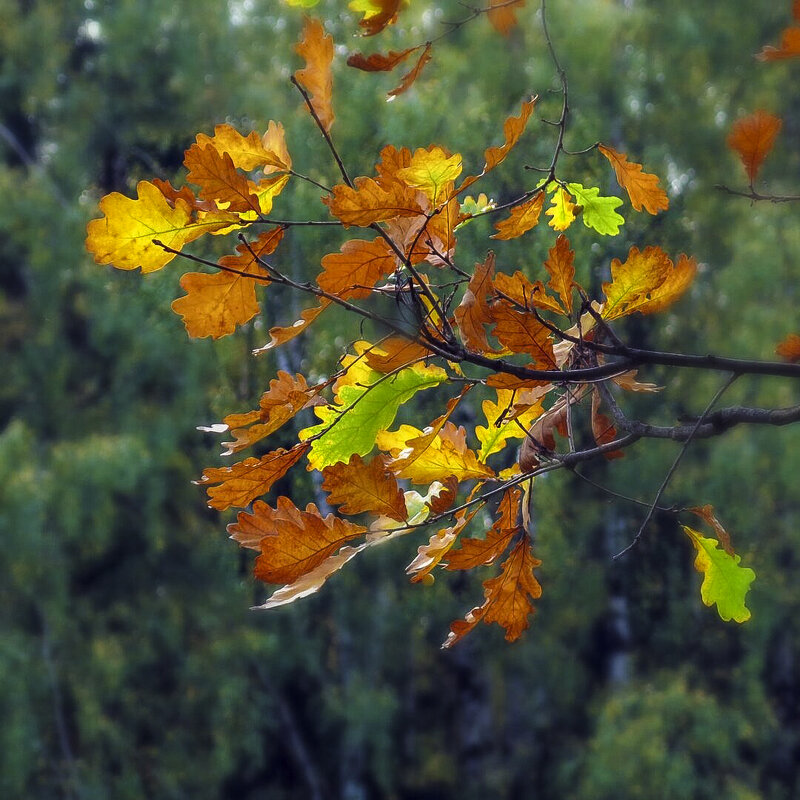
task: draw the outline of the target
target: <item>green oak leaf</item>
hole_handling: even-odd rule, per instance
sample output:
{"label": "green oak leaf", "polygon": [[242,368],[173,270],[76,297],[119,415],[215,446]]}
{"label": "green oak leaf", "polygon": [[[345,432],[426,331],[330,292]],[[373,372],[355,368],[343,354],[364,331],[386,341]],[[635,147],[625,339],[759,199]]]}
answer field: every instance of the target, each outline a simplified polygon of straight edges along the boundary
{"label": "green oak leaf", "polygon": [[700,533],[684,525],[683,530],[688,535],[695,547],[697,554],[694,564],[696,569],[704,575],[701,587],[701,597],[705,605],[710,606],[716,603],[719,616],[725,621],[745,622],[752,615],[745,604],[745,597],[756,575],[752,569],[739,566],[741,558],[738,554],[730,555],[720,548],[717,540],[703,537]]}
{"label": "green oak leaf", "polygon": [[595,187],[584,187],[578,183],[570,183],[566,186],[575,199],[576,204],[583,207],[582,216],[584,225],[595,230],[602,235],[615,235],[619,233],[619,228],[626,220],[614,210],[624,202],[619,197],[605,197],[599,196],[599,189]]}
{"label": "green oak leaf", "polygon": [[378,432],[390,428],[400,406],[420,390],[433,387],[446,380],[447,373],[439,367],[418,364],[390,376],[371,371],[366,381],[353,385],[341,386],[336,397],[336,403],[313,409],[322,422],[300,431],[299,437],[303,441],[319,436],[312,443],[308,458],[312,467],[318,470],[340,462],[347,462],[354,453],[364,456],[373,449]]}

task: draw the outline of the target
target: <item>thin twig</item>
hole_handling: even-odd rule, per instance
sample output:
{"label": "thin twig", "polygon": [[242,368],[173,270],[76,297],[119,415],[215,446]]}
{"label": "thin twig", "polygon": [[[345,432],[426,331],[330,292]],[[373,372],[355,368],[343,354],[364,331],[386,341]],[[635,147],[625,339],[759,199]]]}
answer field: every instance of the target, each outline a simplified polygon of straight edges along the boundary
{"label": "thin twig", "polygon": [[739,376],[734,372],[716,392],[695,424],[690,435],[686,439],[682,447],[663,480],[650,506],[647,514],[630,544],[611,558],[616,561],[637,545],[653,515],[662,496],[702,422],[719,399]]}

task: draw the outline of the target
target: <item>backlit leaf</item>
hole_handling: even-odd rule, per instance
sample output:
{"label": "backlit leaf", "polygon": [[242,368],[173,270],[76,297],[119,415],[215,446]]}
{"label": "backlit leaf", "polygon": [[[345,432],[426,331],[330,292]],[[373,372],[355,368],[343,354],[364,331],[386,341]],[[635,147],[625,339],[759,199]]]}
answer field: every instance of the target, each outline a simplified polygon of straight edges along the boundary
{"label": "backlit leaf", "polygon": [[516,0],[516,2],[511,2],[511,0],[490,0],[489,4],[490,10],[488,13],[489,20],[493,27],[506,37],[517,24],[516,9],[521,8],[524,4],[525,0]]}
{"label": "backlit leaf", "polygon": [[[577,183],[570,183],[566,186],[575,199],[577,205],[582,208],[582,219],[585,226],[593,229],[603,235],[615,235],[619,233],[619,229],[625,219],[614,210],[622,204],[621,198],[599,196],[599,189],[595,187],[585,187]],[[558,230],[563,230],[553,225]]]}
{"label": "backlit leaf", "polygon": [[450,526],[434,534],[426,545],[420,545],[416,558],[406,567],[406,573],[411,575],[411,581],[415,583],[423,580],[444,558],[457,540],[459,535],[466,526],[475,516],[481,508],[477,507],[471,510],[464,510],[455,514],[455,522]]}
{"label": "backlit leaf", "polygon": [[116,192],[106,195],[98,204],[104,216],[88,223],[86,245],[98,264],[110,264],[119,269],[131,270],[141,267],[143,273],[159,270],[176,256],[153,243],[155,239],[176,250],[207,232],[225,226],[217,220],[209,223],[192,222],[192,207],[181,197],[172,206],[152,182],[142,181],[137,185],[137,199],[133,199]]}
{"label": "backlit leaf", "polygon": [[354,188],[341,184],[333,187],[333,193],[323,199],[333,215],[342,222],[345,227],[354,226],[368,227],[373,223],[398,217],[422,215],[423,213],[415,190],[398,181],[390,183],[384,182],[380,183],[370,178],[362,177],[356,179]]}
{"label": "backlit leaf", "polygon": [[800,335],[796,334],[789,334],[783,341],[779,343],[775,350],[776,354],[790,362],[796,363],[800,361]]}
{"label": "backlit leaf", "polygon": [[341,462],[324,469],[322,489],[329,492],[328,503],[339,506],[340,513],[353,514],[370,512],[400,521],[405,520],[408,514],[405,503],[403,491],[399,488],[395,476],[387,469],[385,456],[377,455],[368,463],[364,462],[359,455],[354,454],[348,463]]}
{"label": "backlit leaf", "polygon": [[304,332],[329,305],[331,301],[322,297],[318,306],[308,308],[301,312],[301,317],[291,325],[287,326],[277,326],[269,329],[270,338],[269,342],[261,347],[253,350],[253,354],[257,355],[268,351],[277,346],[284,344]]}
{"label": "backlit leaf", "polygon": [[369,296],[374,285],[379,279],[394,272],[397,263],[395,254],[384,239],[378,237],[371,241],[359,240],[350,240],[341,245],[341,252],[324,256],[321,261],[323,271],[318,278],[318,284],[323,290],[343,298],[361,298]]}
{"label": "backlit leaf", "polygon": [[541,588],[532,571],[542,563],[532,555],[527,535],[514,547],[503,565],[500,575],[484,583],[485,603],[471,610],[464,620],[457,620],[451,624],[451,632],[441,647],[449,648],[465,636],[482,620],[487,623],[496,622],[505,629],[505,637],[507,641],[515,641],[529,625],[529,616],[535,610],[530,600],[539,598],[542,592]]}
{"label": "backlit leaf", "polygon": [[727,140],[728,146],[739,155],[751,184],[753,183],[766,157],[772,149],[776,137],[782,125],[782,121],[777,117],[762,110],[735,121]]}
{"label": "backlit leaf", "polygon": [[427,43],[415,64],[410,71],[403,75],[398,86],[388,92],[387,98],[391,100],[407,91],[416,81],[424,68],[432,58],[432,43]]}
{"label": "backlit leaf", "polygon": [[433,387],[446,380],[447,375],[442,368],[418,364],[387,377],[372,372],[369,384],[343,386],[339,388],[335,405],[314,409],[321,422],[300,432],[300,438],[305,441],[313,438],[308,462],[317,470],[342,461],[347,462],[354,453],[364,456],[374,448],[377,432],[388,429],[393,421],[399,407],[420,390]]}
{"label": "backlit leaf", "polygon": [[684,525],[683,529],[692,542],[697,553],[694,564],[697,571],[702,573],[701,597],[706,607],[716,604],[719,615],[723,621],[745,622],[752,615],[744,603],[751,584],[756,576],[752,569],[740,566],[741,557],[735,554],[731,555],[720,549],[717,540],[704,537],[698,532]]}
{"label": "backlit leaf", "polygon": [[549,287],[560,297],[567,314],[572,314],[572,295],[575,271],[574,264],[575,253],[570,248],[568,239],[562,233],[558,238],[554,247],[550,249],[547,260],[543,263],[550,276]]}
{"label": "backlit leaf", "polygon": [[237,171],[230,156],[226,153],[220,153],[211,143],[201,147],[195,143],[185,153],[184,163],[188,170],[187,180],[200,187],[200,198],[224,205],[228,210],[240,212],[260,211],[258,200],[254,195],[252,183],[241,173]]}
{"label": "backlit leaf", "polygon": [[501,272],[496,275],[493,282],[493,287],[497,293],[504,296],[525,309],[537,308],[563,314],[564,310],[557,300],[547,295],[544,285],[541,281],[531,282],[521,271],[517,270],[512,277]]}
{"label": "backlit leaf", "polygon": [[571,225],[575,218],[576,212],[576,206],[572,201],[570,194],[562,186],[556,186],[551,202],[551,206],[545,213],[552,218],[548,224],[557,231],[562,231],[567,229]]}
{"label": "backlit leaf", "polygon": [[397,171],[396,176],[410,187],[423,191],[430,201],[432,207],[438,206],[440,202],[446,198],[455,180],[462,171],[462,160],[459,153],[449,156],[442,148],[434,146],[428,149],[419,148],[414,153],[409,166]]}
{"label": "backlit leaf", "polygon": [[[497,389],[497,401],[485,400],[482,404],[482,409],[487,421],[487,426],[476,426],[475,433],[482,446],[477,457],[482,463],[491,455],[503,449],[509,439],[525,439],[526,432],[531,425],[544,411],[541,404],[543,398],[541,393],[534,390],[521,390],[517,392],[506,389]],[[514,403],[516,398],[524,402],[529,394],[535,394],[528,409],[519,415],[514,415]]]}
{"label": "backlit leaf", "polygon": [[202,133],[197,135],[196,142],[201,149],[208,145],[214,147],[219,154],[228,153],[235,167],[248,172],[266,167],[284,171],[288,166],[277,152],[274,152],[267,147],[263,138],[253,131],[245,137],[229,124],[215,126],[214,136],[210,137]]}
{"label": "backlit leaf", "polygon": [[544,193],[539,193],[530,200],[512,208],[509,217],[496,223],[495,227],[498,232],[490,238],[505,240],[516,238],[523,235],[538,224],[545,198]]}
{"label": "backlit leaf", "polygon": [[350,9],[364,13],[364,17],[359,23],[365,36],[375,35],[396,21],[398,13],[405,0],[352,0],[349,4]]}
{"label": "backlit leaf", "polygon": [[465,291],[462,301],[455,310],[454,315],[465,344],[469,349],[481,352],[491,351],[484,326],[493,321],[487,298],[491,287],[491,283],[494,272],[495,258],[494,253],[490,251],[485,262],[476,264],[474,272]]}
{"label": "backlit leaf", "polygon": [[649,214],[655,214],[670,207],[667,195],[659,186],[658,176],[642,172],[642,165],[627,160],[627,156],[606,145],[601,144],[598,149],[608,160],[614,169],[618,182],[627,192],[635,210],[640,211],[644,208]]}
{"label": "backlit leaf", "polygon": [[311,104],[324,130],[329,133],[334,120],[334,114],[331,103],[332,95],[332,77],[331,66],[333,58],[333,38],[325,33],[322,23],[318,19],[306,18],[301,40],[295,47],[296,52],[304,59],[306,66],[295,72],[294,76],[297,81],[310,94]]}
{"label": "backlit leaf", "polygon": [[496,324],[494,334],[502,344],[515,353],[524,353],[532,356],[536,369],[557,369],[551,338],[551,331],[530,313],[521,312],[512,308],[504,300],[493,306],[493,314]]}
{"label": "backlit leaf", "polygon": [[220,265],[244,274],[221,271],[213,274],[187,273],[182,276],[180,286],[188,294],[173,301],[172,310],[181,315],[189,335],[195,338],[211,336],[215,339],[233,333],[237,326],[246,323],[260,311],[256,298],[255,287],[257,283],[265,286],[267,273],[259,264],[256,257],[263,257],[273,252],[281,240],[283,233],[282,229],[277,228],[261,234],[259,238],[248,247],[242,244],[237,247],[239,255],[223,257],[220,261]]}
{"label": "backlit leaf", "polygon": [[280,448],[263,456],[259,459],[251,458],[228,467],[206,469],[197,484],[205,487],[209,497],[208,506],[222,511],[232,507],[244,507],[257,498],[267,493],[275,482],[281,478],[308,451],[309,445],[299,444],[288,450]]}

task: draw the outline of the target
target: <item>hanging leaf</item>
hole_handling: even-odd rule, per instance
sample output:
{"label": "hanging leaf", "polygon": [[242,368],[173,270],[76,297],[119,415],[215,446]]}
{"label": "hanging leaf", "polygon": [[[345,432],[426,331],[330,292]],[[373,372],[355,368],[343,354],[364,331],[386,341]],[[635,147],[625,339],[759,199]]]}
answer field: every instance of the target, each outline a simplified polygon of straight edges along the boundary
{"label": "hanging leaf", "polygon": [[738,154],[744,167],[751,185],[752,185],[766,157],[771,150],[782,125],[781,119],[762,110],[760,110],[735,122],[727,139],[728,146]]}
{"label": "hanging leaf", "polygon": [[667,195],[659,186],[659,178],[655,175],[643,172],[642,165],[627,160],[627,156],[618,152],[606,145],[600,144],[598,148],[611,164],[614,169],[618,182],[627,192],[635,210],[640,212],[643,208],[649,213],[654,215],[670,206]]}
{"label": "hanging leaf", "polygon": [[789,334],[783,341],[779,343],[774,352],[789,362],[795,363],[800,362],[800,335],[796,334]]}
{"label": "hanging leaf", "polygon": [[454,312],[455,318],[465,344],[469,349],[481,352],[489,352],[493,349],[488,344],[485,326],[492,323],[493,319],[487,300],[494,272],[495,256],[490,250],[484,263],[476,263],[474,272],[465,291],[461,302]]}
{"label": "hanging leaf", "polygon": [[[567,188],[574,197],[577,205],[582,208],[582,219],[585,226],[594,230],[603,235],[618,235],[620,226],[624,223],[624,218],[614,210],[622,204],[622,200],[616,197],[599,197],[599,189],[595,187],[586,188],[577,183],[568,183]],[[557,230],[565,229],[552,225]]]}
{"label": "hanging leaf", "polygon": [[416,81],[424,68],[432,58],[432,45],[429,41],[426,45],[412,69],[402,77],[399,84],[387,94],[387,99],[391,100],[407,91]]}
{"label": "hanging leaf", "polygon": [[379,237],[371,241],[354,239],[346,242],[341,246],[341,253],[325,255],[321,262],[323,271],[318,278],[318,285],[325,291],[343,298],[363,298],[369,296],[375,283],[381,278],[394,272],[396,265],[396,257],[385,240]]}
{"label": "hanging leaf", "polygon": [[565,235],[560,234],[554,247],[550,249],[547,260],[543,263],[550,277],[548,285],[560,297],[567,314],[572,314],[572,296],[575,272],[574,263],[575,252],[570,249],[569,242]]}
{"label": "hanging leaf", "polygon": [[720,617],[724,621],[746,622],[752,614],[745,604],[745,598],[755,577],[754,570],[740,566],[741,557],[737,555],[731,555],[720,549],[716,540],[703,537],[700,533],[685,525],[683,529],[692,542],[697,552],[695,567],[704,576],[701,588],[701,598],[706,606],[716,605]]}
{"label": "hanging leaf", "polygon": [[310,94],[311,104],[324,130],[329,133],[335,118],[332,106],[332,77],[331,66],[333,58],[333,38],[325,33],[322,23],[317,19],[307,18],[304,25],[301,41],[295,46],[296,53],[304,59],[306,66],[294,73],[295,80]]}
{"label": "hanging leaf", "polygon": [[509,217],[496,223],[495,227],[498,232],[490,238],[505,240],[516,238],[523,235],[538,224],[545,198],[543,193],[539,193],[532,199],[511,209]]}

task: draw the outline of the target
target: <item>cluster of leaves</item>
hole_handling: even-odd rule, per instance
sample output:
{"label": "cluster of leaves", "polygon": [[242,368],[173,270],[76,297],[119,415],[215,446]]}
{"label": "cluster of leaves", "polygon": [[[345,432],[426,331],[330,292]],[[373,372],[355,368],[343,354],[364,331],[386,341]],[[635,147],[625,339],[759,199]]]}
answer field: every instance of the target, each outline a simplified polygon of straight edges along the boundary
{"label": "cluster of leaves", "polygon": [[[203,473],[201,482],[214,509],[243,508],[228,532],[242,547],[256,550],[255,577],[279,587],[261,608],[280,606],[311,593],[359,553],[431,524],[440,527],[407,566],[412,582],[431,583],[435,567],[464,571],[498,564],[496,575],[484,582],[484,601],[452,625],[444,646],[453,644],[481,622],[500,624],[511,641],[525,630],[542,589],[533,572],[541,563],[534,555],[529,499],[536,475],[598,457],[617,458],[633,441],[659,432],[629,422],[616,403],[616,392],[654,392],[658,387],[636,380],[636,365],[671,362],[666,355],[637,350],[622,343],[611,325],[629,314],[655,314],[676,303],[696,277],[695,259],[682,254],[674,260],[658,246],[632,247],[624,260],[612,259],[609,279],[596,299],[575,280],[575,253],[565,232],[579,219],[598,236],[614,236],[621,228],[623,199],[563,177],[559,165],[568,106],[564,82],[564,107],[552,163],[534,185],[503,206],[465,194],[500,166],[525,133],[538,101],[533,96],[503,123],[502,144],[486,147],[481,169],[465,177],[462,156],[436,144],[415,151],[386,144],[371,175],[351,179],[333,144],[332,40],[318,20],[307,19],[297,50],[305,65],[292,77],[339,168],[343,182],[323,189],[321,220],[275,220],[272,208],[290,182],[309,179],[294,171],[282,125],[272,122],[264,136],[219,125],[212,136],[200,134],[185,155],[187,185],[177,190],[164,181],[140,182],[135,200],[114,192],[100,202],[103,217],[89,223],[87,245],[97,261],[123,269],[158,270],[180,255],[213,271],[186,273],[180,282],[185,294],[173,303],[191,337],[225,337],[259,313],[257,293],[276,283],[306,294],[313,301],[293,324],[273,327],[263,353],[300,335],[332,304],[380,324],[390,333],[377,341],[355,340],[328,379],[312,384],[302,375],[279,372],[254,410],[228,415],[212,430],[228,434],[224,455],[235,455],[270,436],[310,407],[320,422],[298,431],[296,444]],[[712,508],[688,508],[713,530],[714,539],[683,526],[697,552],[695,566],[703,574],[702,599],[726,620],[747,620],[745,597],[755,573],[742,566]],[[548,223],[538,229],[553,238],[540,280],[501,271],[494,251],[469,271],[459,264],[456,232],[476,216],[499,215],[492,238],[499,242],[521,237],[540,225],[543,209]],[[368,238],[349,238],[323,258],[315,281],[298,282],[279,268],[282,240],[311,223],[368,229]],[[610,146],[598,143],[584,152],[602,154],[635,211],[658,215],[670,205],[657,177]],[[289,470],[301,464],[321,474],[321,489],[338,514],[324,515],[314,503],[302,509],[283,496],[272,505],[262,499]],[[778,129],[762,120],[738,126],[730,144],[742,155],[752,183]],[[409,88],[430,56],[431,42],[401,52],[351,57],[347,63],[365,70],[389,70],[421,49],[422,53],[394,95]],[[394,423],[400,407],[421,391],[445,392],[443,413],[423,427]],[[371,36],[396,20],[400,0],[357,0],[350,6],[365,13],[360,26]],[[222,235],[238,233],[236,252],[213,263],[183,250],[203,234]],[[465,395],[492,392],[481,404],[485,420],[470,430],[451,421]],[[510,30],[516,3],[493,2],[485,11],[501,33]],[[369,302],[387,296],[396,300],[398,319],[385,319]],[[700,433],[711,404],[690,430],[675,428],[669,435],[686,443]],[[575,430],[583,417],[594,441],[580,450]],[[470,535],[469,525],[486,528],[482,535]],[[292,5],[314,6],[313,0],[295,0]]]}

